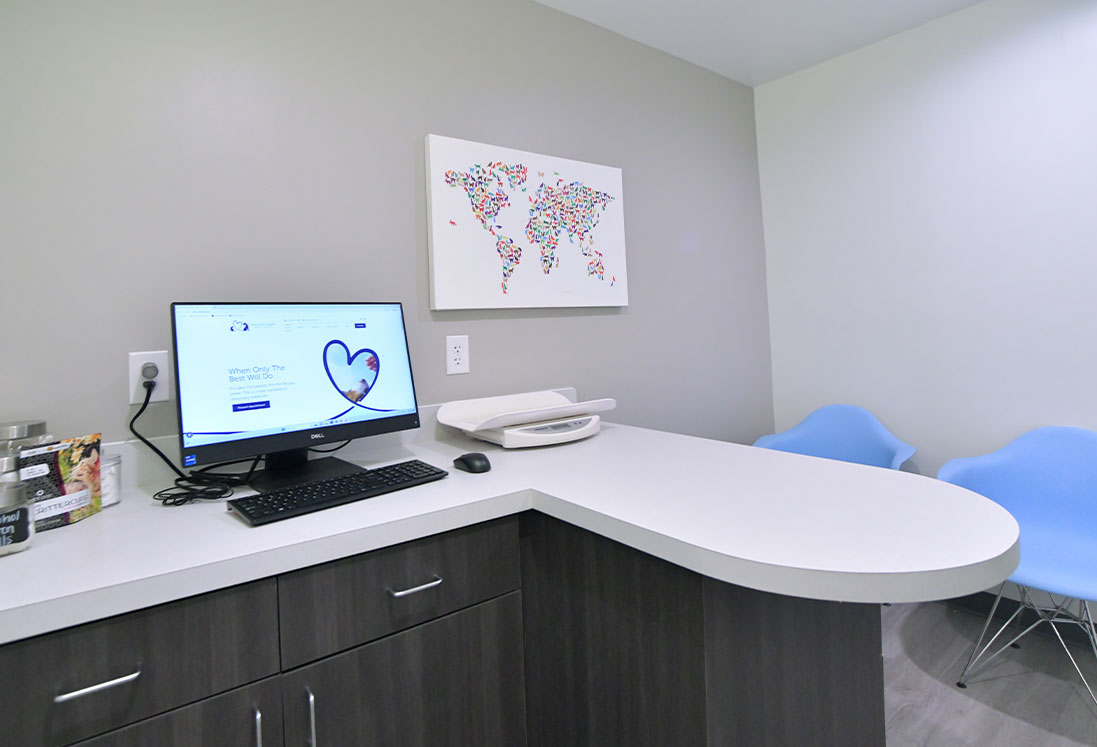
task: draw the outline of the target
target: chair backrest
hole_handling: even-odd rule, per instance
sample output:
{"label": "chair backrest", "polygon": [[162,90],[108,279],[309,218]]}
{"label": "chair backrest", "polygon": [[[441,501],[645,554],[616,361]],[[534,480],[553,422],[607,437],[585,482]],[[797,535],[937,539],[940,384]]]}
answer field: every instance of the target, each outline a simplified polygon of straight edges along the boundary
{"label": "chair backrest", "polygon": [[837,404],[822,407],[809,414],[802,422],[790,430],[762,437],[755,442],[754,446],[875,466],[897,469],[916,452],[916,448],[892,435],[873,414],[863,408],[852,405]]}
{"label": "chair backrest", "polygon": [[1022,527],[1048,525],[1092,531],[1097,528],[1097,432],[1075,427],[1051,426],[1029,431],[999,450],[980,456],[953,459],[941,467],[937,478],[969,489],[991,499],[1010,512]]}

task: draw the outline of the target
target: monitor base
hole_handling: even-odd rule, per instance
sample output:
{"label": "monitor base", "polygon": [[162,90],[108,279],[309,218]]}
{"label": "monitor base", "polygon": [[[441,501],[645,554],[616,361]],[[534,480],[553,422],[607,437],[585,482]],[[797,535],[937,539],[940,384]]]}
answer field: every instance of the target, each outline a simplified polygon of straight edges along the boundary
{"label": "monitor base", "polygon": [[306,483],[365,471],[365,468],[335,457],[327,457],[316,459],[307,459],[307,448],[266,455],[266,468],[250,482],[249,486],[261,493],[292,487]]}

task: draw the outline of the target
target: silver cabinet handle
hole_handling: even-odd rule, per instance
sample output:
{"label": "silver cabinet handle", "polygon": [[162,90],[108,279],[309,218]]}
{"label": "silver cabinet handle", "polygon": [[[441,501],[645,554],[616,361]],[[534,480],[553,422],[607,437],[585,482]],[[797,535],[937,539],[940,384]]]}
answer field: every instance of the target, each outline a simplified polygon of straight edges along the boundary
{"label": "silver cabinet handle", "polygon": [[317,747],[316,728],[315,703],[315,696],[307,686],[306,691],[308,696],[309,716],[310,737],[309,742],[310,747]]}
{"label": "silver cabinet handle", "polygon": [[261,710],[257,707],[255,707],[255,715],[254,715],[256,735],[256,747],[262,747],[262,717]]}
{"label": "silver cabinet handle", "polygon": [[119,686],[136,680],[141,675],[141,670],[140,669],[130,674],[94,685],[55,696],[53,702],[59,704],[98,692]]}
{"label": "silver cabinet handle", "polygon": [[442,583],[443,579],[436,575],[433,580],[427,583],[411,588],[400,591],[388,590],[391,596],[395,598],[400,598],[412,595],[438,586]]}

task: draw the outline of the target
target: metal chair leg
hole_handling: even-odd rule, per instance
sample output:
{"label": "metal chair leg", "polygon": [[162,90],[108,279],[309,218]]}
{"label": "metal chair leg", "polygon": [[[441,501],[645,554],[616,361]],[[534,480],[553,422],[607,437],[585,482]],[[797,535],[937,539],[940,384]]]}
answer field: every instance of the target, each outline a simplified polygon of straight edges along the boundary
{"label": "metal chair leg", "polygon": [[[984,667],[1010,647],[1016,647],[1017,642],[1042,623],[1050,620],[1032,599],[1027,587],[1016,584],[1020,600],[1018,606],[981,650],[979,645],[1004,591],[1004,583],[998,593],[995,604],[992,608],[983,631],[956,686],[966,689],[966,683],[975,667],[1001,634],[1012,624],[1014,620],[1018,620],[1025,609],[1033,609],[1037,614],[1037,619],[1006,643],[1001,646],[981,662]],[[1061,610],[1061,606],[1055,608],[1057,614]]]}
{"label": "metal chair leg", "polygon": [[1097,697],[1094,693],[1075,659],[1064,640],[1056,624],[1051,622],[1051,626],[1062,647],[1070,660],[1094,703],[1097,704]]}
{"label": "metal chair leg", "polygon": [[[1060,602],[1050,595],[1052,607],[1042,606],[1036,603],[1027,587],[1017,585],[1020,601],[1017,608],[986,644],[981,645],[1003,594],[1005,583],[1000,588],[977,641],[968,659],[957,686],[966,689],[967,681],[978,663],[984,667],[1000,654],[1042,623],[1049,624],[1082,681],[1092,700],[1097,704],[1097,697],[1061,634],[1059,625],[1068,623],[1077,625],[1085,632],[1097,660],[1097,628],[1088,601],[1064,597]],[[982,658],[1001,634],[1026,609],[1032,609],[1038,618],[1027,627],[984,659]],[[1074,612],[1070,605],[1077,601],[1078,612]]]}
{"label": "metal chair leg", "polygon": [[956,684],[961,688],[967,688],[966,681],[974,664],[993,643],[996,638],[1012,620],[1017,613],[1015,612],[1001,629],[988,641],[986,646],[980,651],[980,646],[1001,600],[1007,582],[1003,582],[998,591],[993,604],[987,616],[980,635],[972,649],[959,680]]}
{"label": "metal chair leg", "polygon": [[1082,627],[1087,633],[1096,659],[1097,657],[1097,626],[1095,626],[1093,616],[1089,606],[1089,602],[1083,600],[1082,605],[1084,610],[1085,618],[1088,622],[1088,629],[1084,624]]}

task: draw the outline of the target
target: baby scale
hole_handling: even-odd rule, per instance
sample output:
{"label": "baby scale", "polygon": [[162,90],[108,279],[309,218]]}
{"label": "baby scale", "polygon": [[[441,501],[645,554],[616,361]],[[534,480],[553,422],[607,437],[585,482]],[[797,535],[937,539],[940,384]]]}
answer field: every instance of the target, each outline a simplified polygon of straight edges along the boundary
{"label": "baby scale", "polygon": [[600,427],[600,418],[596,413],[612,410],[616,405],[616,400],[609,398],[574,403],[558,392],[543,391],[449,402],[441,406],[437,414],[439,423],[460,429],[472,437],[500,445],[504,448],[522,448],[564,443],[589,437],[597,433]]}

